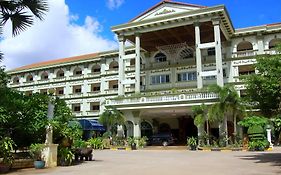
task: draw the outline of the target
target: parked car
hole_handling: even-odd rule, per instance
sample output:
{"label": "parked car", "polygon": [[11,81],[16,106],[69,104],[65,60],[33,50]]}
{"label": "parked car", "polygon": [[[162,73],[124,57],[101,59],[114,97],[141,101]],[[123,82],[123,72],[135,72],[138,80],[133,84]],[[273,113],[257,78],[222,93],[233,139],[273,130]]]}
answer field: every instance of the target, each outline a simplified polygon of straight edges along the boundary
{"label": "parked car", "polygon": [[153,135],[149,138],[148,143],[148,145],[160,145],[164,146],[173,145],[175,143],[175,139],[171,133],[159,133],[154,135]]}

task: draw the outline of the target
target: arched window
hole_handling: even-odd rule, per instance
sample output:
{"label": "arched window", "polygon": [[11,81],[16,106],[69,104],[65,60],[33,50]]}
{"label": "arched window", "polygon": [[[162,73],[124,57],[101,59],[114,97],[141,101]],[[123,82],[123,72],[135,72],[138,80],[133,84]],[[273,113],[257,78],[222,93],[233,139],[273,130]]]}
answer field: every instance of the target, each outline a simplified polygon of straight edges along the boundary
{"label": "arched window", "polygon": [[76,76],[82,75],[82,69],[80,67],[76,67],[73,72],[73,75]]}
{"label": "arched window", "polygon": [[100,73],[101,69],[100,65],[98,64],[94,65],[93,64],[91,72],[94,73]]}
{"label": "arched window", "polygon": [[13,80],[13,84],[19,84],[19,77],[14,77]]}
{"label": "arched window", "polygon": [[152,129],[152,127],[148,122],[144,121],[142,122],[141,123],[141,136],[143,137],[144,136],[149,137],[153,134]]}
{"label": "arched window", "polygon": [[43,72],[41,75],[41,80],[48,80],[49,76],[48,78],[48,73],[47,72]]}
{"label": "arched window", "polygon": [[180,53],[179,55],[180,59],[188,59],[193,58],[194,54],[193,56],[193,50],[190,48],[185,48],[187,49],[183,49]]}
{"label": "arched window", "polygon": [[109,69],[112,70],[116,70],[120,67],[119,66],[117,61],[112,61],[109,66]]}
{"label": "arched window", "polygon": [[27,76],[26,81],[27,82],[32,82],[33,80],[33,76],[31,74]]}
{"label": "arched window", "polygon": [[272,39],[269,43],[269,49],[273,49],[278,43],[281,43],[281,39],[279,38],[274,38],[276,39]]}
{"label": "arched window", "polygon": [[64,71],[63,70],[59,70],[56,75],[57,78],[63,78],[64,76]]}
{"label": "arched window", "polygon": [[154,58],[155,58],[155,62],[166,62],[167,61],[167,57],[164,53],[160,52],[156,54]]}
{"label": "arched window", "polygon": [[248,41],[244,41],[240,42],[237,46],[237,50],[238,52],[241,51],[248,51],[253,50],[253,46],[252,43],[251,43]]}

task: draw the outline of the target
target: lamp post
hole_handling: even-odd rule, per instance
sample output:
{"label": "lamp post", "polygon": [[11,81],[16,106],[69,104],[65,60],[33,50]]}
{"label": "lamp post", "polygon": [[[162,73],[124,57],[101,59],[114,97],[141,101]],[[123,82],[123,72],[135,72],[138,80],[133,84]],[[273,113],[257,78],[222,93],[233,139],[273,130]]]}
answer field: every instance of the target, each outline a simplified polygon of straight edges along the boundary
{"label": "lamp post", "polygon": [[[57,165],[57,150],[58,146],[57,144],[53,144],[53,129],[50,123],[49,122],[46,128],[46,134],[45,147],[43,151],[44,158],[46,167],[56,167]],[[50,99],[49,97],[48,108],[47,117],[50,122],[53,119],[54,115],[54,101],[55,99],[52,92],[50,91],[49,90]]]}

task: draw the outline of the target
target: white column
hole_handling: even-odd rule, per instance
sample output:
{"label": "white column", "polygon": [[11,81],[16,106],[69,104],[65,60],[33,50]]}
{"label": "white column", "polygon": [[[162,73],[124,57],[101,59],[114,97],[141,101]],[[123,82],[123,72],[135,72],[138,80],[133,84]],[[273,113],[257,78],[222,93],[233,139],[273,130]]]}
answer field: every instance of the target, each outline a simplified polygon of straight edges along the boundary
{"label": "white column", "polygon": [[200,33],[199,22],[195,22],[197,23],[194,23],[195,27],[195,39],[196,55],[196,60],[197,76],[197,88],[203,88],[203,80],[201,75],[202,69],[201,51],[199,47],[200,42],[201,44],[200,37]]}
{"label": "white column", "polygon": [[264,52],[264,45],[263,38],[262,34],[259,33],[257,36],[258,52],[257,50],[258,54],[263,54]]}
{"label": "white column", "polygon": [[135,41],[135,51],[136,55],[135,62],[135,93],[139,93],[140,91],[140,34],[136,34]]}
{"label": "white column", "polygon": [[273,147],[273,145],[271,141],[271,129],[266,129],[267,133],[267,139],[269,143],[271,148]]}
{"label": "white column", "polygon": [[119,62],[118,60],[119,66],[119,72],[118,89],[118,95],[124,95],[124,85],[122,83],[125,78],[124,62],[123,60],[125,53],[125,40],[123,36],[118,36],[119,44]]}
{"label": "white column", "polygon": [[222,54],[221,45],[220,28],[220,22],[219,20],[215,20],[214,22],[213,20],[214,30],[215,46],[216,57],[216,61],[217,77],[217,85],[222,86],[224,85],[223,79],[223,75],[222,60]]}
{"label": "white column", "polygon": [[135,121],[134,126],[134,137],[139,138],[141,137],[141,130],[140,125],[140,121]]}

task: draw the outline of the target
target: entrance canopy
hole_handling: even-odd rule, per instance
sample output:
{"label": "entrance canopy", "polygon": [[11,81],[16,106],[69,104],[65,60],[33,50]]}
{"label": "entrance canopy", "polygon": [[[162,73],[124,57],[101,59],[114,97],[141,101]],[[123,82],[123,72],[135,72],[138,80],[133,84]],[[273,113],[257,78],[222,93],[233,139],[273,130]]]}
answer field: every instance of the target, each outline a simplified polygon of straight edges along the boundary
{"label": "entrance canopy", "polygon": [[81,119],[80,118],[79,122],[81,125],[83,130],[98,131],[105,131],[105,127],[102,124],[98,123],[99,122],[95,120]]}

